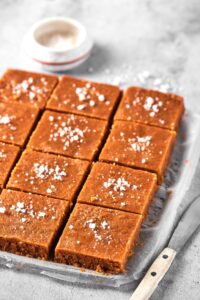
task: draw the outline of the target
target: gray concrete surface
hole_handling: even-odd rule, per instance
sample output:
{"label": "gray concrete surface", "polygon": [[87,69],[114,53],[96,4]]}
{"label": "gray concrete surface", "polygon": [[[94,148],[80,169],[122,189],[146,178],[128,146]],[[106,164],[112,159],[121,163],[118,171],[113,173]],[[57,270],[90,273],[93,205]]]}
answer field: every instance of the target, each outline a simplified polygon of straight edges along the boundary
{"label": "gray concrete surface", "polygon": [[[200,110],[200,0],[151,0],[115,0],[111,1],[101,0],[43,0],[39,1],[19,0],[0,0],[0,72],[9,66],[28,67],[20,58],[19,54],[22,39],[28,27],[41,18],[57,15],[77,18],[86,25],[95,41],[95,46],[92,57],[82,66],[70,73],[76,75],[104,81],[121,83],[125,80],[131,81],[135,74],[146,69],[169,78],[180,88],[186,97],[187,105],[191,110]],[[109,289],[93,289],[74,285],[64,284],[33,275],[0,269],[0,300],[8,299],[21,300],[49,300],[53,299],[64,300],[107,299],[111,300],[118,299],[129,299],[132,291],[121,291]],[[200,230],[186,246],[177,258],[171,269],[154,294],[151,299],[158,300],[200,300]],[[199,164],[188,198],[198,194],[200,189],[200,166]],[[93,72],[88,71],[92,66]]]}

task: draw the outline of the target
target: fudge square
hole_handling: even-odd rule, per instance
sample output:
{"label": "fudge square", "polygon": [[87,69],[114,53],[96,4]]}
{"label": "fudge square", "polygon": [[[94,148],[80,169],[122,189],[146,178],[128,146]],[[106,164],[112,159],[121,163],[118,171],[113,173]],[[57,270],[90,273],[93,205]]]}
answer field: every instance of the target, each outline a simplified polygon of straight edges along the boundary
{"label": "fudge square", "polygon": [[169,160],[172,149],[175,141],[176,133],[173,131],[156,127],[143,125],[138,123],[122,121],[115,121],[113,127],[104,147],[100,155],[100,161],[106,161],[115,162],[132,167],[148,170],[157,173],[158,177],[158,183],[162,182],[164,175],[165,169]]}
{"label": "fudge square", "polygon": [[136,170],[129,168],[117,165],[104,163],[100,162],[96,162],[93,166],[91,172],[88,177],[78,197],[78,202],[86,203],[110,208],[114,208],[127,211],[144,215],[146,215],[147,212],[157,186],[157,176],[152,173],[140,170]]}
{"label": "fudge square", "polygon": [[7,187],[13,189],[22,190],[20,191],[30,192],[62,199],[72,202],[86,174],[87,170],[89,166],[89,162],[76,159],[67,158],[50,154],[26,150],[22,155],[19,161],[12,172]]}
{"label": "fudge square", "polygon": [[50,75],[30,72],[19,70],[12,69],[8,69],[4,74],[0,80],[0,101],[15,101],[18,103],[28,103],[33,105],[41,109],[45,107],[46,102],[55,86],[59,77]]}
{"label": "fudge square", "polygon": [[68,156],[81,159],[92,160],[98,152],[104,138],[104,136],[107,130],[107,122],[103,120],[99,120],[71,114],[60,113],[56,112],[46,111],[40,121],[29,142],[28,147],[46,152],[65,155]]}
{"label": "fudge square", "polygon": [[70,217],[62,235],[56,247],[55,254],[55,260],[58,262],[85,268],[93,269],[102,272],[117,273],[124,272],[126,263],[133,250],[133,248],[136,242],[143,218],[141,215],[100,207],[77,203]]}
{"label": "fudge square", "polygon": [[115,120],[126,120],[138,122],[156,126],[165,128],[173,130],[177,130],[182,116],[184,112],[184,105],[182,97],[174,94],[167,93],[163,93],[158,91],[150,90],[138,87],[129,87],[125,92],[117,112],[115,116]]}
{"label": "fudge square", "polygon": [[0,188],[3,188],[15,162],[17,158],[20,151],[20,148],[16,146],[3,143],[0,143]]}
{"label": "fudge square", "polygon": [[50,109],[73,113],[83,115],[104,119],[108,120],[112,114],[118,102],[121,93],[119,88],[116,86],[100,83],[96,83],[74,78],[69,76],[62,76],[61,79],[46,106]]}
{"label": "fudge square", "polygon": [[8,103],[0,103],[0,141],[9,143],[17,145],[23,147],[37,118],[39,111],[38,109],[29,105],[18,103],[10,102]]}
{"label": "fudge square", "polygon": [[43,259],[49,259],[55,239],[66,219],[69,209],[69,203],[65,201],[43,196],[17,191],[3,190],[0,196],[0,250],[31,257]]}

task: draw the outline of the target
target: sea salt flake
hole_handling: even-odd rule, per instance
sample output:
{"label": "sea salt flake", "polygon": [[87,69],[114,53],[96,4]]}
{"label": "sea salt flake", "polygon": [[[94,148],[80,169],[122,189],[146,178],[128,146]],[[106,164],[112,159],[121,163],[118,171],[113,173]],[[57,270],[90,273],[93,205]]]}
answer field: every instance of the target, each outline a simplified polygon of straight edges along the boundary
{"label": "sea salt flake", "polygon": [[85,100],[85,95],[83,94],[79,94],[79,100],[81,101]]}
{"label": "sea salt flake", "polygon": [[102,102],[105,100],[105,96],[102,94],[101,93],[98,97],[98,99],[101,103]]}
{"label": "sea salt flake", "polygon": [[95,235],[95,239],[98,241],[103,239],[102,238],[101,235],[100,235],[95,232],[94,237]]}
{"label": "sea salt flake", "polygon": [[86,83],[86,88],[89,89],[91,88],[91,83],[87,82],[89,83]]}
{"label": "sea salt flake", "polygon": [[6,158],[7,157],[6,153],[2,150],[1,152],[0,150],[0,158]]}
{"label": "sea salt flake", "polygon": [[150,144],[150,142],[152,138],[151,136],[145,136],[141,137],[137,136],[136,138],[132,138],[131,140],[131,138],[128,140],[130,144],[132,150],[134,150],[136,152],[140,152],[145,150]]}
{"label": "sea salt flake", "polygon": [[95,223],[89,223],[89,228],[94,229],[95,229],[96,225]]}
{"label": "sea salt flake", "polygon": [[93,219],[90,219],[86,221],[86,223],[90,223],[93,222]]}
{"label": "sea salt flake", "polygon": [[109,226],[107,221],[105,219],[102,223],[101,221],[101,225],[103,229],[109,228],[111,226]]}
{"label": "sea salt flake", "polygon": [[94,100],[90,100],[89,103],[90,106],[93,107],[95,106],[95,101]]}
{"label": "sea salt flake", "polygon": [[2,214],[6,212],[6,208],[4,207],[0,207],[0,213],[2,213]]}
{"label": "sea salt flake", "polygon": [[45,212],[39,211],[38,216],[38,218],[44,218],[46,214]]}
{"label": "sea salt flake", "polygon": [[114,192],[121,192],[126,191],[126,189],[130,187],[130,183],[123,178],[124,177],[120,177],[116,179],[114,178],[110,178],[105,182],[103,183],[103,187],[107,189],[111,187]]}
{"label": "sea salt flake", "polygon": [[29,93],[29,97],[32,101],[34,99],[36,95],[35,94],[34,92],[30,91]]}
{"label": "sea salt flake", "polygon": [[33,78],[31,77],[29,77],[27,81],[28,81],[29,84],[32,84],[33,82]]}
{"label": "sea salt flake", "polygon": [[69,229],[73,229],[75,227],[73,225],[69,225]]}
{"label": "sea salt flake", "polygon": [[149,115],[150,117],[154,117],[155,116],[155,112],[150,112]]}
{"label": "sea salt flake", "polygon": [[18,208],[23,209],[24,207],[24,203],[22,202],[17,202],[16,205]]}
{"label": "sea salt flake", "polygon": [[50,194],[54,191],[51,190],[53,189],[47,188],[46,192]]}
{"label": "sea salt flake", "polygon": [[6,125],[10,123],[11,122],[11,118],[7,115],[3,116],[0,116],[0,124]]}
{"label": "sea salt flake", "polygon": [[27,219],[25,218],[21,218],[21,222],[24,222],[22,223],[26,222]]}
{"label": "sea salt flake", "polygon": [[54,121],[54,117],[53,116],[49,116],[49,121],[52,122]]}
{"label": "sea salt flake", "polygon": [[48,177],[52,176],[53,180],[62,180],[62,177],[67,175],[68,174],[57,165],[52,167],[49,167],[47,163],[46,164],[34,163],[33,169],[35,173],[37,178],[44,179],[48,178]]}
{"label": "sea salt flake", "polygon": [[151,109],[154,102],[154,99],[151,97],[147,97],[146,99],[143,108],[144,106],[145,110],[149,110],[148,111]]}
{"label": "sea salt flake", "polygon": [[86,105],[82,104],[78,105],[77,108],[78,110],[82,110],[86,108]]}

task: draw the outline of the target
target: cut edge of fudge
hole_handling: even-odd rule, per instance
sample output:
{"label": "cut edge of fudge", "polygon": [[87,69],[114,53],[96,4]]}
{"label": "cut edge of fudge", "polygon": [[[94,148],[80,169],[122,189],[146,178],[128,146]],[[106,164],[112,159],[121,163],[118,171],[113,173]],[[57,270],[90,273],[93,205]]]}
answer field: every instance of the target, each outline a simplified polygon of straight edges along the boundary
{"label": "cut edge of fudge", "polygon": [[[62,211],[62,215],[59,215],[59,219],[55,225],[56,227],[52,231],[49,237],[50,240],[48,242],[47,247],[44,245],[39,245],[37,241],[36,243],[29,241],[25,240],[14,237],[8,237],[0,236],[0,251],[4,251],[9,252],[15,254],[43,260],[50,260],[54,251],[55,246],[65,225],[67,221],[70,209],[70,206],[68,201],[63,200],[59,200],[55,198],[49,198],[45,196],[29,193],[7,189],[3,189],[0,195],[0,200],[4,195],[4,193],[11,192],[30,196],[33,195],[36,199],[37,195],[42,200],[46,199],[51,200],[56,200],[60,203],[62,201],[65,206]],[[23,210],[23,209],[19,204],[19,207],[17,206],[18,211]],[[17,202],[17,204],[24,203],[22,202]],[[41,212],[41,218],[43,216]],[[24,224],[26,223],[21,223]]]}
{"label": "cut edge of fudge", "polygon": [[[109,208],[93,206],[88,204],[77,203],[73,211],[70,216],[61,236],[56,246],[54,254],[54,261],[60,263],[74,266],[74,267],[90,269],[94,270],[98,272],[110,274],[116,274],[120,273],[125,272],[126,265],[129,258],[131,256],[134,254],[134,250],[138,242],[138,238],[140,233],[141,226],[144,219],[142,215],[137,214],[128,212],[121,211]],[[121,256],[120,260],[115,260],[111,258],[105,257],[98,257],[94,254],[95,255],[87,255],[74,250],[75,251],[67,250],[64,248],[60,247],[61,242],[63,237],[67,236],[66,231],[68,225],[73,217],[73,213],[77,206],[81,206],[82,207],[87,206],[93,208],[105,210],[114,212],[114,211],[122,214],[135,216],[138,220],[135,220],[135,228],[129,236],[123,251],[123,255]]]}
{"label": "cut edge of fudge", "polygon": [[[177,135],[175,131],[170,131],[171,134],[174,134],[172,135],[171,136],[171,141],[172,142],[168,143],[168,150],[167,149],[166,152],[168,151],[169,154],[167,157],[167,155],[162,159],[163,161],[163,167],[164,168],[160,169],[160,174],[157,173],[158,183],[160,186],[164,180],[166,173],[168,165],[170,162],[172,158],[172,154],[174,149],[175,144]],[[165,128],[164,130],[166,130]]]}
{"label": "cut edge of fudge", "polygon": [[[11,147],[15,148],[16,152],[13,158],[13,160],[10,166],[10,168],[5,177],[3,182],[1,183],[0,184],[0,190],[4,188],[5,188],[6,185],[12,172],[12,171],[14,168],[17,162],[21,155],[21,148],[19,146],[15,145],[2,142],[0,142],[0,145],[4,145],[13,148]],[[0,152],[1,154],[1,150]]]}

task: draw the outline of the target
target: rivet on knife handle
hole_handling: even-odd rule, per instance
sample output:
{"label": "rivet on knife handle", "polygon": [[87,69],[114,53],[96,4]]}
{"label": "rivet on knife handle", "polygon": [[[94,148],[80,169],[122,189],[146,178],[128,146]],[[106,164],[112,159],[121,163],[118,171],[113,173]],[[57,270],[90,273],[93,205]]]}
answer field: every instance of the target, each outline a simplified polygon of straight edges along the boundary
{"label": "rivet on knife handle", "polygon": [[171,265],[176,255],[176,251],[170,248],[165,248],[161,253],[156,259],[151,266],[133,294],[130,299],[131,300],[148,300],[155,290],[161,280],[167,272]]}

